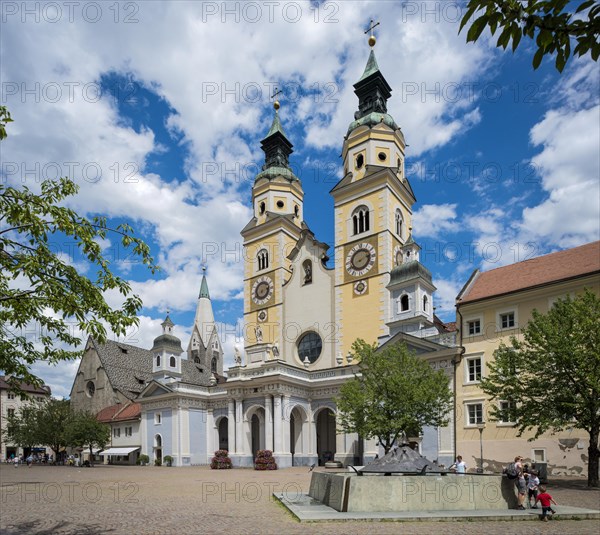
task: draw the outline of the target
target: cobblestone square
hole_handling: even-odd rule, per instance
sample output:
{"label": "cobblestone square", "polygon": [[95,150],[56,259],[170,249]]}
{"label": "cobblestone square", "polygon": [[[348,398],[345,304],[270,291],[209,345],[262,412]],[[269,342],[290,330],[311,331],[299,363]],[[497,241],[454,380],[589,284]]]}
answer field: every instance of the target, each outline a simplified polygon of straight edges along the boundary
{"label": "cobblestone square", "polygon": [[[404,533],[493,534],[570,533],[577,534],[596,533],[600,532],[600,520],[556,520],[547,523],[525,522],[357,522],[300,523],[272,497],[272,492],[285,492],[290,499],[297,493],[309,491],[310,473],[307,468],[294,468],[261,473],[250,469],[211,470],[207,467],[174,468],[160,467],[97,466],[90,468],[39,466],[33,467],[0,465],[0,533],[7,535],[47,535],[54,534],[87,535],[104,533],[149,535],[154,534],[321,534]],[[551,482],[548,488],[559,504],[574,506],[600,509],[600,490],[587,490],[584,478],[574,479],[563,478]]]}

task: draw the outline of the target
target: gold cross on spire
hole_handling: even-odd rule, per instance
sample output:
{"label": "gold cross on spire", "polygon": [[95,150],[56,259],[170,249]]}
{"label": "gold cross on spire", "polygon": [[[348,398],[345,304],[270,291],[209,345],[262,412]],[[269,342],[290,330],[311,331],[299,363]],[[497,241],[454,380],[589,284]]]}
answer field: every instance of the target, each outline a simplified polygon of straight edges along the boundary
{"label": "gold cross on spire", "polygon": [[370,36],[368,42],[370,47],[374,47],[375,43],[376,43],[376,39],[374,35],[374,28],[381,24],[380,23],[380,22],[375,23],[373,19],[372,18],[370,22],[370,26],[365,32],[364,30],[364,34],[366,34],[370,32]]}
{"label": "gold cross on spire", "polygon": [[[283,91],[277,89],[279,88],[275,87],[275,91],[271,97],[272,99],[276,97],[277,95],[282,94],[283,94]],[[280,108],[280,104],[279,100],[275,100],[273,104],[273,106],[276,111]]]}

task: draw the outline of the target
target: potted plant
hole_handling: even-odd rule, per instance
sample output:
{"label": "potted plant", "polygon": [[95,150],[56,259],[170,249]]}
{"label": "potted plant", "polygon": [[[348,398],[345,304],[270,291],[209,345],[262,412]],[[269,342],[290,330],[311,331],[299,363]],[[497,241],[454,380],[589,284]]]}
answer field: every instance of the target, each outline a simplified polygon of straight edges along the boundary
{"label": "potted plant", "polygon": [[258,450],[255,460],[255,470],[277,470],[277,465],[273,456],[271,450]]}
{"label": "potted plant", "polygon": [[171,467],[173,459],[172,456],[168,455],[166,455],[163,459],[164,462],[167,467]]}
{"label": "potted plant", "polygon": [[228,450],[216,450],[214,456],[211,461],[211,469],[232,469],[232,462],[228,455]]}
{"label": "potted plant", "polygon": [[162,464],[161,459],[158,458],[154,460],[154,465],[157,466],[161,466]]}
{"label": "potted plant", "polygon": [[149,456],[145,454],[141,454],[138,458],[136,462],[136,463],[140,465],[145,466],[149,463]]}

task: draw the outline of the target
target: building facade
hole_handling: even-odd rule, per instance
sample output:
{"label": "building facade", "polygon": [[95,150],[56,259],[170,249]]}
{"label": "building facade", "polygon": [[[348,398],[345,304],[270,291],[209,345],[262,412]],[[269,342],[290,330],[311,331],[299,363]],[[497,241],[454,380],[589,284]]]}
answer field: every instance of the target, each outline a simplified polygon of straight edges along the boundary
{"label": "building facade", "polygon": [[8,377],[0,376],[0,462],[9,459],[14,456],[18,457],[22,455],[26,457],[30,453],[46,453],[46,448],[42,446],[36,447],[32,451],[27,448],[23,448],[6,440],[4,433],[8,427],[7,418],[12,415],[18,415],[20,411],[33,404],[47,401],[51,395],[51,389],[44,385],[40,388],[30,385],[24,383],[20,384],[20,390],[26,394],[26,397],[12,390],[8,381]]}
{"label": "building facade", "polygon": [[[484,470],[499,471],[518,454],[528,461],[548,463],[548,475],[577,475],[586,473],[589,435],[582,430],[572,429],[553,434],[547,433],[530,442],[531,434],[517,437],[517,430],[510,417],[510,407],[507,401],[499,401],[506,414],[505,421],[491,421],[489,414],[490,403],[479,387],[479,383],[493,357],[494,352],[501,343],[509,344],[511,336],[520,337],[520,331],[532,318],[532,311],[547,312],[558,298],[572,297],[588,289],[600,295],[600,241],[484,272],[475,271],[457,298],[457,319],[460,325],[461,341],[464,351],[456,368],[456,452],[462,455],[470,468],[478,467],[482,461]],[[548,374],[557,372],[549,369]]]}
{"label": "building facade", "polygon": [[[301,182],[293,173],[290,164],[293,146],[284,131],[277,101],[271,126],[261,144],[266,160],[252,187],[253,217],[241,231],[244,249],[244,347],[236,349],[235,363],[224,378],[222,346],[215,324],[206,277],[202,281],[192,335],[185,351],[168,316],[163,323],[163,331],[150,350],[110,342],[102,346],[90,340],[74,384],[71,398],[74,406],[98,411],[108,406],[133,400],[140,404],[140,447],[152,460],[171,455],[175,466],[207,464],[216,449],[227,449],[236,466],[252,466],[257,449],[271,449],[280,467],[339,461],[344,464],[363,464],[381,452],[376,442],[337,430],[335,401],[340,386],[358,371],[350,349],[357,337],[379,345],[402,342],[453,380],[453,364],[457,350],[454,332],[436,318],[433,307],[434,286],[430,272],[419,261],[419,247],[412,238],[412,208],[416,200],[404,169],[406,143],[402,132],[386,108],[391,91],[371,50],[364,73],[354,86],[359,105],[342,144],[344,176],[333,189],[335,226],[334,267],[328,266],[328,246],[318,240],[304,219],[304,194]],[[422,452],[444,465],[453,461],[453,422],[443,429],[427,429],[419,439]]]}

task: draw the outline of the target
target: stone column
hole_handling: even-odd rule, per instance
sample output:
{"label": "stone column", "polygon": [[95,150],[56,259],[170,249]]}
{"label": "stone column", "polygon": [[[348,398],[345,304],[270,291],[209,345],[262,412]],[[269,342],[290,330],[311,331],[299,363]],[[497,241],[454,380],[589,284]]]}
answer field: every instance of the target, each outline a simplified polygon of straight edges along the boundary
{"label": "stone column", "polygon": [[[291,409],[290,396],[282,396],[283,406],[282,429],[282,449],[285,454],[290,454],[291,452],[290,419],[291,421]],[[300,422],[297,424],[300,425]]]}
{"label": "stone column", "polygon": [[[207,461],[209,464],[215,450],[218,449],[218,444],[215,448],[215,442],[219,443],[218,442],[218,430],[216,430],[215,425],[213,408],[207,408],[207,423],[206,427],[207,431]],[[215,433],[217,438],[215,440]]]}
{"label": "stone column", "polygon": [[272,400],[271,395],[265,395],[264,406],[265,404],[265,449],[273,451],[274,446],[273,443],[273,419]]}
{"label": "stone column", "polygon": [[236,402],[236,441],[235,439],[236,447],[236,453],[241,455],[241,454],[245,453],[246,446],[246,442],[243,435],[244,433],[243,410],[243,403],[241,399],[237,399]]}
{"label": "stone column", "polygon": [[228,402],[228,449],[231,454],[237,451],[236,445],[235,418],[235,403],[233,399],[229,399]]}
{"label": "stone column", "polygon": [[273,451],[276,453],[282,453],[282,405],[281,405],[283,396],[276,394],[274,397],[274,410],[273,414],[274,430],[274,447]]}

